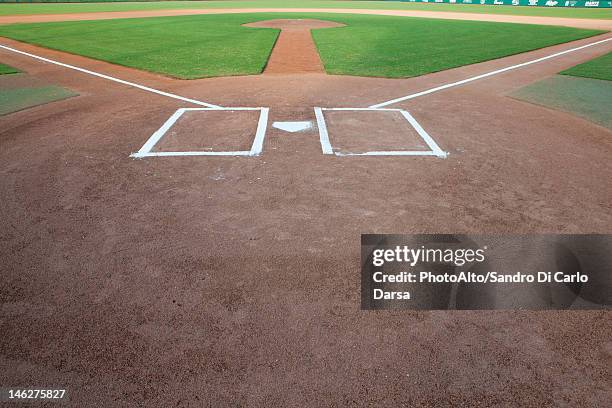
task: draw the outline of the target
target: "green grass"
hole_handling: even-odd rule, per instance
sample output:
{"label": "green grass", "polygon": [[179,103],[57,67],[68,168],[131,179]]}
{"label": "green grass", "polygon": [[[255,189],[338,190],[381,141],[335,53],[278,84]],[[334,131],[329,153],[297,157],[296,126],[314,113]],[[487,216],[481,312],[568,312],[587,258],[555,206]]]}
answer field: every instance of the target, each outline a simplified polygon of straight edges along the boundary
{"label": "green grass", "polygon": [[566,76],[554,76],[519,89],[511,94],[513,98],[571,113],[612,130],[612,82],[595,79],[581,78]]}
{"label": "green grass", "polygon": [[0,35],[31,43],[122,65],[185,79],[216,76],[258,74],[263,70],[270,54],[279,31],[272,29],[256,29],[241,27],[242,22],[254,20],[242,15],[209,15],[203,16],[168,17],[95,21],[26,24],[0,26]]}
{"label": "green grass", "polygon": [[[240,24],[274,18],[304,18],[303,14],[258,14],[236,14],[46,23],[0,26],[0,35],[43,46],[123,65],[181,78],[194,78],[225,75],[256,74],[262,72],[279,30],[240,27]],[[330,73],[368,76],[409,77],[492,59],[595,35],[598,31],[562,27],[382,16],[338,14],[309,14],[308,17],[343,22],[347,27],[317,30],[312,33],[326,69]]]}
{"label": "green grass", "polygon": [[19,72],[21,72],[16,69],[6,65],[0,63],[0,75],[17,73]]}
{"label": "green grass", "polygon": [[252,1],[205,1],[201,2],[183,1],[104,3],[16,4],[0,4],[0,15],[55,14],[91,12],[100,12],[144,10],[187,9],[230,8],[289,8],[293,7],[308,8],[340,8],[363,9],[446,11],[476,13],[559,17],[605,19],[612,19],[612,9],[580,9],[557,7],[524,7],[445,4],[433,4],[380,1],[329,1],[307,0],[254,0]]}
{"label": "green grass", "polygon": [[561,74],[579,77],[589,78],[612,81],[612,52],[605,55],[561,72]]}
{"label": "green grass", "polygon": [[367,76],[400,77],[410,77],[498,58],[582,38],[601,33],[601,31],[584,30],[561,27],[450,20],[436,20],[399,17],[365,16],[350,16],[339,18],[331,17],[327,19],[345,22],[349,27],[337,29],[315,30],[313,35],[326,69],[327,73]]}

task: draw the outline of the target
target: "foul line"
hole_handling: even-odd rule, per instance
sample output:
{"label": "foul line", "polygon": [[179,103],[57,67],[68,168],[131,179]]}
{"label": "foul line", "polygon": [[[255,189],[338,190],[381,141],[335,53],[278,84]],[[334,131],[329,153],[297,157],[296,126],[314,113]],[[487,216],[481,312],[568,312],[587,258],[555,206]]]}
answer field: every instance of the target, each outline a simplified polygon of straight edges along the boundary
{"label": "foul line", "polygon": [[188,98],[155,89],[131,82],[123,80],[75,66],[63,63],[50,59],[22,51],[0,44],[0,48],[53,64],[88,74],[122,84],[160,95],[190,103],[211,108],[222,108],[219,106],[215,105],[193,99]]}
{"label": "foul line", "polygon": [[519,64],[497,70],[455,82],[440,86],[427,90],[370,106],[369,108],[377,109],[400,102],[408,100],[436,92],[464,84],[512,70],[533,64],[573,52],[607,42],[612,41],[612,37],[602,40],[560,52],[540,58]]}

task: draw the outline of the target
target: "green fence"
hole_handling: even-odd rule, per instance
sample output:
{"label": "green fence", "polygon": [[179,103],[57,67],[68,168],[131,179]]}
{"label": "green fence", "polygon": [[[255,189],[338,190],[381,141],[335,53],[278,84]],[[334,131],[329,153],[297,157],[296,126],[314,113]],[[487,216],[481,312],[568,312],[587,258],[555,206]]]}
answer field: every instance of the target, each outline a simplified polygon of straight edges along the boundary
{"label": "green fence", "polygon": [[612,0],[399,0],[402,1],[416,3],[435,3],[458,4],[470,4],[493,5],[518,6],[560,7],[589,8],[612,8]]}
{"label": "green fence", "polygon": [[0,3],[95,3],[118,2],[153,2],[170,1],[168,0],[0,0]]}

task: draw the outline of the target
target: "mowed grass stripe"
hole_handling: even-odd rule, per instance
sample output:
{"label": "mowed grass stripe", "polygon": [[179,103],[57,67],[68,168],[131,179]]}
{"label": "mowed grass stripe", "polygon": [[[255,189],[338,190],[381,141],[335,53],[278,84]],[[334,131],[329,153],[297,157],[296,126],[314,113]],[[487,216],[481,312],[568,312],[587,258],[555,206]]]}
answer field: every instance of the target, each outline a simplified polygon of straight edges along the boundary
{"label": "mowed grass stripe", "polygon": [[561,72],[561,74],[566,75],[588,78],[612,81],[612,52],[605,55]]}
{"label": "mowed grass stripe", "polygon": [[568,112],[584,118],[612,130],[612,82],[604,80],[557,75],[529,85],[512,92],[511,97],[539,105]]}
{"label": "mowed grass stripe", "polygon": [[387,77],[410,77],[506,56],[599,34],[601,31],[549,26],[524,25],[516,24],[343,14],[256,13],[87,21],[9,25],[0,27],[0,35],[42,46],[85,56],[117,64],[186,79],[217,76],[256,74],[262,72],[278,35],[278,30],[241,27],[243,23],[282,18],[314,18],[345,23],[347,27],[315,30],[313,36],[327,72],[335,74]]}
{"label": "mowed grass stripe", "polygon": [[249,1],[168,1],[109,3],[51,4],[47,3],[27,4],[1,4],[0,15],[56,14],[71,13],[153,10],[188,9],[249,8],[335,8],[358,9],[396,10],[415,10],[491,14],[576,18],[601,19],[612,19],[612,9],[604,9],[557,7],[523,7],[491,5],[440,4],[412,3],[394,1],[367,1],[271,0],[251,0]]}
{"label": "mowed grass stripe", "polygon": [[0,94],[0,115],[11,113],[32,107],[69,98],[78,95],[67,89],[52,85],[47,86],[27,88],[1,89]]}
{"label": "mowed grass stripe", "polygon": [[16,69],[7,65],[0,63],[0,75],[17,73],[19,72],[21,72]]}

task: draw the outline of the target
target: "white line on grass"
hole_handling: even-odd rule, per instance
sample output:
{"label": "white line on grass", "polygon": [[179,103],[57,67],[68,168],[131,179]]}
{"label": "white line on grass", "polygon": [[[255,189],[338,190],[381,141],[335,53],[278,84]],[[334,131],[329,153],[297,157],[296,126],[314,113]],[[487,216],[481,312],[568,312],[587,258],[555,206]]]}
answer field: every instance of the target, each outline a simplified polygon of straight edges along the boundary
{"label": "white line on grass", "polygon": [[368,107],[377,109],[400,102],[408,100],[436,92],[453,87],[461,85],[498,74],[526,66],[540,62],[563,55],[601,44],[612,40],[612,37],[578,47],[570,49],[540,58],[519,64],[500,69],[490,72],[455,82],[440,86],[427,90],[370,106]]}
{"label": "white line on grass", "polygon": [[63,63],[50,59],[22,51],[0,44],[0,48],[53,64],[74,70],[122,84],[160,95],[179,100],[195,104],[201,106],[205,106],[211,108],[221,108],[218,106],[197,100],[184,97],[145,86],[116,78],[111,76],[99,73],[75,66]]}

